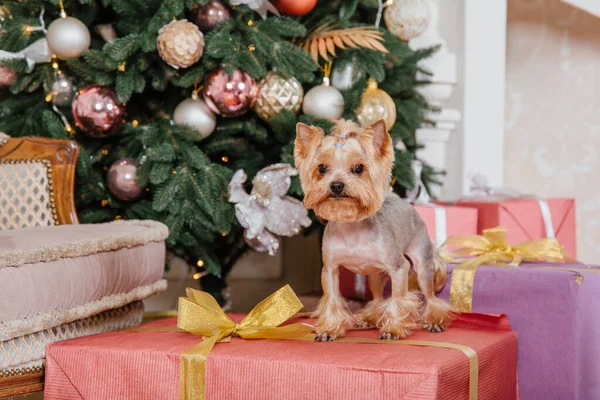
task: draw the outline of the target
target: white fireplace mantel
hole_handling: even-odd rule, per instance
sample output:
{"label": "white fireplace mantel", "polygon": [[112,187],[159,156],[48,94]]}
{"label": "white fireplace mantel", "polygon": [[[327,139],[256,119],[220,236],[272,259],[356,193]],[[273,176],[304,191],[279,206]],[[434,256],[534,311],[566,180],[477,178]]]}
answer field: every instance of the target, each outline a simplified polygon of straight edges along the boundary
{"label": "white fireplace mantel", "polygon": [[492,187],[503,186],[504,160],[504,124],[505,90],[506,40],[507,14],[507,0],[482,1],[478,0],[465,0],[463,71],[462,82],[463,88],[462,167],[462,180],[461,184],[462,194],[468,194],[470,185],[470,176],[474,173],[484,173]]}
{"label": "white fireplace mantel", "polygon": [[[428,119],[434,122],[434,126],[425,126],[417,131],[417,140],[426,146],[417,156],[435,167],[447,170],[442,197],[455,198],[468,193],[471,185],[470,178],[475,172],[485,175],[492,186],[502,186],[504,165],[504,114],[507,6],[507,0],[482,1],[478,0],[428,0],[432,13],[431,24],[424,34],[410,41],[411,48],[427,47],[439,43],[443,46],[434,56],[424,62],[423,66],[432,72],[432,85],[426,86],[420,91],[430,103],[442,109],[441,113],[427,115]],[[446,44],[446,38],[453,39]]]}

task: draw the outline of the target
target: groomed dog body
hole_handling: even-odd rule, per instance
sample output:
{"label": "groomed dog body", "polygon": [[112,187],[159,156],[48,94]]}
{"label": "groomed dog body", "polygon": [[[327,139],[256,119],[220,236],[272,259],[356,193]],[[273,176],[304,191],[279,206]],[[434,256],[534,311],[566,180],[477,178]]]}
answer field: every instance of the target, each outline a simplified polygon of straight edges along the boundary
{"label": "groomed dog body", "polygon": [[[396,339],[405,337],[419,327],[434,331],[441,331],[451,322],[449,305],[435,297],[434,291],[441,289],[446,278],[446,267],[429,239],[425,225],[412,206],[390,191],[389,187],[394,157],[392,141],[382,120],[367,128],[362,128],[351,122],[342,120],[337,122],[330,135],[325,136],[320,129],[298,123],[295,147],[295,161],[305,195],[305,205],[327,222],[323,242],[323,260],[322,283],[324,294],[315,313],[317,320],[317,340],[330,341],[342,336],[353,322],[359,327],[375,326],[380,330],[382,339]],[[339,291],[339,266],[367,276],[374,299],[355,316],[351,315]],[[420,300],[416,293],[407,290],[411,263],[424,299]],[[383,290],[388,278],[392,283],[392,296],[387,299],[383,299]]]}

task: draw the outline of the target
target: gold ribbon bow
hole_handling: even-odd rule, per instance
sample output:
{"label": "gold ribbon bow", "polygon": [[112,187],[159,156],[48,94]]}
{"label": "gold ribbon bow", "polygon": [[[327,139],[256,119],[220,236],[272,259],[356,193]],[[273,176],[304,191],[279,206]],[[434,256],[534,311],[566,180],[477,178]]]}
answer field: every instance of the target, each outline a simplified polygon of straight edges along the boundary
{"label": "gold ribbon bow", "polygon": [[313,327],[306,324],[299,323],[282,326],[278,326],[296,314],[303,306],[289,285],[286,285],[261,302],[238,324],[234,323],[222,310],[215,299],[207,293],[190,288],[186,290],[187,298],[180,298],[179,302],[177,327],[193,334],[203,336],[204,340],[192,348],[182,353],[180,365],[180,399],[205,399],[205,381],[206,363],[208,355],[216,343],[227,341],[233,336],[248,339],[302,339],[311,333]]}
{"label": "gold ribbon bow", "polygon": [[462,263],[454,269],[452,276],[450,298],[450,302],[456,311],[465,312],[471,312],[475,272],[479,266],[485,264],[506,267],[517,267],[522,261],[535,262],[543,261],[561,263],[565,261],[562,245],[554,238],[541,239],[524,242],[511,246],[506,242],[506,229],[499,227],[482,231],[484,235],[458,235],[452,236],[440,247],[440,254],[446,261]]}
{"label": "gold ribbon bow", "polygon": [[[163,332],[184,331],[204,336],[204,340],[197,345],[181,354],[180,361],[180,399],[205,399],[205,383],[206,363],[208,355],[216,343],[228,341],[233,335],[246,339],[289,339],[314,341],[314,334],[310,334],[313,328],[311,325],[298,323],[279,327],[277,326],[296,314],[302,308],[302,304],[290,287],[286,285],[260,303],[238,324],[234,323],[221,309],[215,299],[207,293],[190,288],[186,290],[187,298],[180,298],[178,314],[178,327],[164,327],[144,326],[129,328],[124,331],[131,332]],[[469,400],[476,400],[478,391],[478,355],[472,348],[461,344],[415,340],[388,341],[357,337],[345,337],[337,340],[341,342],[436,347],[460,350],[469,360]]]}

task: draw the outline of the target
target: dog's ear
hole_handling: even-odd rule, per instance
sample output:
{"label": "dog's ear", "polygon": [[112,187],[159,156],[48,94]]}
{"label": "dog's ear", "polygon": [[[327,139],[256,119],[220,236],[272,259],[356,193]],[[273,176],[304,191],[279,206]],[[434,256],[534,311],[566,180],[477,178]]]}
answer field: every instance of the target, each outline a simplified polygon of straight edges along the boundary
{"label": "dog's ear", "polygon": [[391,138],[387,131],[385,121],[382,119],[371,125],[371,129],[373,132],[373,144],[378,155],[382,156],[391,151],[393,151]]}
{"label": "dog's ear", "polygon": [[312,126],[308,126],[303,123],[298,123],[296,127],[296,137],[294,147],[294,155],[296,167],[299,168],[300,164],[305,160],[311,150],[312,147],[317,145],[323,138],[323,132],[319,128]]}

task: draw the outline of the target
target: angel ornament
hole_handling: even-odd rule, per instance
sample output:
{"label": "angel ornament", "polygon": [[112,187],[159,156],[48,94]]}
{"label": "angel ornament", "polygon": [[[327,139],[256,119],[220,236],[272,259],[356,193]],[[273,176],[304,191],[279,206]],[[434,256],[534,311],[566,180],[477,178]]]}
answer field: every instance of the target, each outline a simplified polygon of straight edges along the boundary
{"label": "angel ornament", "polygon": [[9,136],[5,133],[1,131],[0,132],[0,146],[1,146],[7,143],[10,136]]}
{"label": "angel ornament", "polygon": [[236,217],[244,230],[244,237],[249,246],[258,251],[268,251],[270,255],[274,255],[279,247],[279,236],[293,236],[299,233],[302,227],[308,227],[311,223],[307,210],[299,200],[286,195],[291,185],[291,176],[297,175],[297,171],[289,165],[281,163],[269,166],[259,171],[252,181],[253,188],[249,195],[243,186],[247,179],[245,172],[241,169],[236,171],[229,185],[229,201],[235,204]]}

